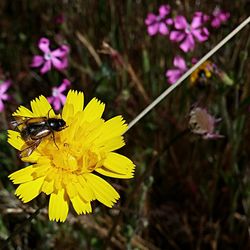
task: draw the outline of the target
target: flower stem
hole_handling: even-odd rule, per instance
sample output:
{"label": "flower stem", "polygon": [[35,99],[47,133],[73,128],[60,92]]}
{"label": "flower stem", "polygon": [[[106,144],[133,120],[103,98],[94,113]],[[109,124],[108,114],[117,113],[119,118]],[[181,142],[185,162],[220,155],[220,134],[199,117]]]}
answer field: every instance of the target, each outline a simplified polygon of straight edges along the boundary
{"label": "flower stem", "polygon": [[202,64],[215,53],[233,37],[250,22],[250,16],[247,18],[238,26],[232,31],[223,39],[211,50],[205,55],[191,68],[186,72],[177,80],[175,84],[172,85],[168,88],[160,95],[138,115],[129,123],[127,131],[131,128],[141,119],[150,111],[160,102],[167,96],[178,86],[188,77]]}

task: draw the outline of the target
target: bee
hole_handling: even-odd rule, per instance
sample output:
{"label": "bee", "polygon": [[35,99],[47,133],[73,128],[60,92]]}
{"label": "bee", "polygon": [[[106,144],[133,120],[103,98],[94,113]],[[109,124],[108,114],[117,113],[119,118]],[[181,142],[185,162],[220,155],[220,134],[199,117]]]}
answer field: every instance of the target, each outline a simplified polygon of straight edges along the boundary
{"label": "bee", "polygon": [[190,85],[193,86],[202,87],[206,86],[209,80],[216,72],[216,65],[210,61],[206,61],[200,66],[191,74],[190,81]]}
{"label": "bee", "polygon": [[58,147],[55,142],[55,139],[54,132],[58,132],[66,128],[66,123],[63,119],[42,117],[33,118],[17,116],[14,117],[15,121],[10,122],[20,133],[21,138],[26,142],[21,150],[20,155],[21,158],[30,156],[34,150],[38,147],[42,140],[50,135],[52,135],[53,140],[58,149]]}

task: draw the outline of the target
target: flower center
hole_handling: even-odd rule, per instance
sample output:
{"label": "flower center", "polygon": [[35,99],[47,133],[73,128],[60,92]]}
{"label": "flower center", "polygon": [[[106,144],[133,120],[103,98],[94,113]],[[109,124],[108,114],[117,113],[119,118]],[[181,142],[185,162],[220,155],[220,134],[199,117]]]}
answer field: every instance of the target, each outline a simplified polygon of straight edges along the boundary
{"label": "flower center", "polygon": [[188,24],[186,28],[185,29],[185,33],[187,34],[191,33],[191,28],[189,24]]}
{"label": "flower center", "polygon": [[52,90],[52,95],[55,97],[57,97],[59,94],[58,88],[54,87]]}
{"label": "flower center", "polygon": [[48,61],[51,60],[52,56],[50,52],[47,52],[46,54],[45,52],[44,59]]}
{"label": "flower center", "polygon": [[77,174],[93,172],[95,168],[102,165],[102,156],[100,152],[95,152],[94,149],[89,149],[91,148],[85,149],[87,150],[82,149],[73,143],[74,144],[70,145],[66,143],[57,143],[59,149],[57,153],[57,149],[55,152],[55,147],[51,148],[53,150],[48,149],[53,145],[47,145],[47,149],[49,152],[50,157],[51,161],[52,164],[55,168],[60,169],[69,173],[75,173]]}
{"label": "flower center", "polygon": [[161,16],[157,16],[156,18],[156,22],[161,22],[163,18]]}

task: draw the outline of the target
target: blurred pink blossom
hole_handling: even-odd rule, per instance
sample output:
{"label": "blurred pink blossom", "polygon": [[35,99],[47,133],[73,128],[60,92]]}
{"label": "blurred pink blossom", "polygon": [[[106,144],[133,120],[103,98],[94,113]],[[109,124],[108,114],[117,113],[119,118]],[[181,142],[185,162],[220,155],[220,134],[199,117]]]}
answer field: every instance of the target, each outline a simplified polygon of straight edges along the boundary
{"label": "blurred pink blossom", "polygon": [[33,58],[32,62],[31,67],[41,67],[40,71],[41,75],[51,70],[52,66],[59,70],[62,70],[68,67],[68,61],[67,56],[69,52],[69,48],[67,45],[63,45],[60,47],[52,51],[49,47],[50,43],[49,39],[45,38],[41,38],[39,41],[38,45],[39,49],[45,54],[43,56],[39,55],[35,55]]}
{"label": "blurred pink blossom", "polygon": [[5,80],[7,81],[0,81],[0,111],[1,113],[4,109],[4,105],[3,101],[9,100],[10,98],[10,96],[6,93],[11,84],[11,81],[9,80]]}
{"label": "blurred pink blossom", "polygon": [[60,109],[65,102],[66,98],[66,97],[63,93],[71,84],[69,80],[68,79],[64,79],[61,85],[57,87],[53,87],[52,90],[52,96],[51,96],[47,98],[49,102],[54,108],[56,110],[60,110]]}
{"label": "blurred pink blossom", "polygon": [[215,132],[215,124],[222,119],[217,119],[208,113],[206,109],[196,107],[191,110],[190,115],[189,125],[193,133],[201,135],[203,139],[216,139],[223,138],[224,136],[219,134],[216,130]]}
{"label": "blurred pink blossom", "polygon": [[170,36],[170,40],[174,41],[175,42],[180,42],[180,48],[185,52],[191,51],[194,49],[195,45],[195,37],[199,42],[203,42],[207,40],[209,35],[209,32],[207,28],[203,27],[204,23],[208,20],[208,16],[204,14],[201,12],[195,12],[191,24],[189,24],[184,16],[177,16],[174,21],[174,25],[176,30],[171,31]]}
{"label": "blurred pink blossom", "polygon": [[222,23],[226,22],[229,18],[230,17],[230,13],[225,11],[223,11],[219,8],[215,8],[212,14],[211,26],[215,28],[219,28],[220,27]]}
{"label": "blurred pink blossom", "polygon": [[174,64],[175,68],[170,69],[166,71],[166,77],[168,78],[168,82],[171,84],[174,84],[187,70],[187,66],[185,60],[180,56],[175,56],[175,57],[173,61],[173,66]]}
{"label": "blurred pink blossom", "polygon": [[159,15],[154,15],[156,14],[150,13],[148,14],[146,20],[145,18],[145,23],[148,27],[147,28],[148,34],[151,36],[156,35],[158,32],[163,35],[167,35],[169,32],[168,25],[169,25],[173,24],[173,20],[171,18],[167,18],[167,16],[170,12],[171,8],[169,5],[161,5],[159,8]]}

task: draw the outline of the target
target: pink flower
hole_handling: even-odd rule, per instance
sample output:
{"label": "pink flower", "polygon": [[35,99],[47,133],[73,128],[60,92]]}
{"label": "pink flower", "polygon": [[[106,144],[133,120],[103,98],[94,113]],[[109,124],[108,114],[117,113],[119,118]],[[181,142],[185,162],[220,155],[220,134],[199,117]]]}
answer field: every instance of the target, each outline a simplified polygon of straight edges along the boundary
{"label": "pink flower", "polygon": [[7,81],[0,81],[0,111],[1,113],[4,109],[4,105],[3,101],[9,100],[10,98],[10,96],[6,93],[8,89],[11,84],[11,81],[9,80],[5,80]]}
{"label": "pink flower", "polygon": [[43,53],[44,51],[44,56],[36,55],[34,56],[32,62],[31,67],[40,67],[41,65],[40,73],[43,74],[51,70],[52,66],[59,70],[62,70],[68,67],[68,61],[67,56],[69,52],[69,48],[67,45],[63,45],[55,50],[51,51],[49,47],[50,43],[49,39],[45,38],[41,38],[39,41],[38,46]]}
{"label": "pink flower", "polygon": [[163,35],[167,35],[169,32],[168,26],[166,25],[171,25],[173,22],[174,21],[170,18],[165,17],[169,14],[171,9],[169,5],[161,5],[159,9],[159,14],[158,16],[152,13],[150,13],[148,14],[146,20],[145,18],[145,23],[148,27],[147,28],[148,34],[151,36],[156,35],[158,32]]}
{"label": "pink flower", "polygon": [[195,46],[195,37],[199,42],[203,42],[207,40],[209,35],[209,32],[207,28],[203,27],[203,24],[208,20],[208,16],[204,14],[201,12],[195,12],[191,24],[189,24],[184,16],[178,16],[175,18],[174,25],[176,30],[172,31],[170,34],[170,40],[174,41],[175,42],[180,42],[180,48],[185,52],[187,52],[193,50]]}
{"label": "pink flower", "polygon": [[63,93],[71,84],[69,80],[68,79],[64,79],[62,83],[59,87],[53,87],[52,90],[52,96],[47,98],[49,102],[53,106],[55,110],[60,110],[61,106],[64,105],[66,98],[66,97]]}
{"label": "pink flower", "polygon": [[229,18],[230,17],[230,13],[225,11],[220,10],[220,8],[215,8],[212,14],[211,26],[215,28],[219,28],[220,27],[222,23],[226,22]]}
{"label": "pink flower", "polygon": [[166,72],[166,76],[168,79],[168,81],[170,84],[174,84],[187,70],[187,66],[184,59],[180,56],[175,56],[173,63],[175,67],[175,68],[167,70]]}

